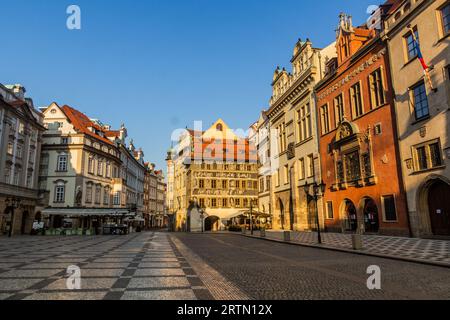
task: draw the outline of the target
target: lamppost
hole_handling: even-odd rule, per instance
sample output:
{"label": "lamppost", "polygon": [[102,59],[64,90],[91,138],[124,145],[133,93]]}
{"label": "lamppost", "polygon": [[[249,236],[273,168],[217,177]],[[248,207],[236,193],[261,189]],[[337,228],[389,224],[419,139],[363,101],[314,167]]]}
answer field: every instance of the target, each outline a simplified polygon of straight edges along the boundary
{"label": "lamppost", "polygon": [[315,202],[316,220],[317,229],[318,235],[318,243],[320,244],[322,243],[321,236],[319,217],[318,206],[318,201],[319,197],[324,195],[325,190],[326,186],[324,182],[323,181],[319,184],[318,185],[315,181],[312,185],[313,194],[310,194],[311,185],[307,183],[304,187],[305,192],[307,196],[309,196],[313,198]]}
{"label": "lamppost", "polygon": [[19,208],[20,206],[21,200],[17,198],[7,198],[5,201],[6,207],[10,209],[11,211],[11,219],[8,237],[12,237],[14,225],[14,210]]}
{"label": "lamppost", "polygon": [[250,220],[249,222],[250,226],[250,230],[252,236],[254,232],[253,231],[253,201],[254,203],[255,199],[250,199],[250,210],[249,214]]}
{"label": "lamppost", "polygon": [[201,221],[201,232],[204,233],[204,213],[205,213],[203,209],[204,208],[201,208],[199,209]]}

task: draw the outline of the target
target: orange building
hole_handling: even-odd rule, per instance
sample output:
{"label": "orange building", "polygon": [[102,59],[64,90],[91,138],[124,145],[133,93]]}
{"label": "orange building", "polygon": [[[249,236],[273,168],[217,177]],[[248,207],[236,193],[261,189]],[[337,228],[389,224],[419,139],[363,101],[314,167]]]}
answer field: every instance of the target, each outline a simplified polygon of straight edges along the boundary
{"label": "orange building", "polygon": [[325,226],[328,231],[374,233],[379,234],[409,236],[409,224],[399,162],[392,89],[389,70],[387,49],[378,32],[365,26],[353,27],[351,17],[341,14],[336,41],[337,57],[327,62],[327,75],[316,87],[317,110],[320,136],[319,143],[322,175],[326,188],[323,200],[325,220]]}

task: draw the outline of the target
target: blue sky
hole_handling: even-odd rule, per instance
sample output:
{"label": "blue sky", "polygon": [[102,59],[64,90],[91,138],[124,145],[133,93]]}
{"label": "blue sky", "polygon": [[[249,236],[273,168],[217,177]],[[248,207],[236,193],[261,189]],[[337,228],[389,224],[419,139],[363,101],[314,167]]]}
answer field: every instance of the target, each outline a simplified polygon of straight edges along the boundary
{"label": "blue sky", "polygon": [[[380,0],[325,0],[321,1],[305,0],[154,0],[150,1],[64,0],[16,0],[2,2],[2,16],[0,26],[3,36],[0,54],[1,67],[0,83],[22,83],[37,106],[45,106],[54,101],[62,105],[67,104],[116,128],[123,122],[136,145],[143,147],[146,159],[165,169],[164,155],[170,144],[170,135],[175,128],[193,127],[193,120],[203,120],[205,128],[221,117],[233,128],[246,128],[258,118],[260,110],[267,107],[271,92],[270,82],[276,65],[288,67],[293,48],[298,38],[310,38],[316,47],[324,47],[333,41],[339,13],[343,11],[353,15],[355,24],[363,23],[367,19],[366,8],[371,4],[379,4]],[[73,3],[81,7],[82,30],[71,30],[66,29],[66,8]]]}

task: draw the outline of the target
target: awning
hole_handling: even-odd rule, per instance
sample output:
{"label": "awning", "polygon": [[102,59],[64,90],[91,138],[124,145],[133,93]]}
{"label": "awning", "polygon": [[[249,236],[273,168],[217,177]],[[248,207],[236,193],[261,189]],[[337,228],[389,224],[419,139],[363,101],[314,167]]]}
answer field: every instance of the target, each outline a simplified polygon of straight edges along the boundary
{"label": "awning", "polygon": [[116,209],[108,208],[110,209],[98,208],[47,208],[42,210],[42,214],[51,216],[52,215],[58,215],[68,217],[76,217],[99,216],[109,216],[118,217],[129,216],[134,217],[135,215],[134,213],[130,213],[127,209]]}

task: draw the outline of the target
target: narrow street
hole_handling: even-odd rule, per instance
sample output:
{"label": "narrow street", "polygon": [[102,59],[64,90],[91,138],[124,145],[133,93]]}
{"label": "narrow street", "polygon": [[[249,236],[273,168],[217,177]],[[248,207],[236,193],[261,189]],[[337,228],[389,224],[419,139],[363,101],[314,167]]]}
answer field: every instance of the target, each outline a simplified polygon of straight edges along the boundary
{"label": "narrow street", "polygon": [[[71,237],[28,237],[2,238],[0,245],[0,299],[60,299],[67,300],[90,299],[120,300],[135,299],[162,300],[168,299],[183,300],[228,299],[232,300],[273,299],[450,299],[450,269],[398,261],[276,243],[229,234],[182,234],[159,232],[146,232],[123,236]],[[369,290],[366,285],[367,277],[366,270],[371,264],[381,267],[381,290]],[[68,275],[66,269],[70,266],[80,267],[81,284],[79,289],[67,289]]]}

